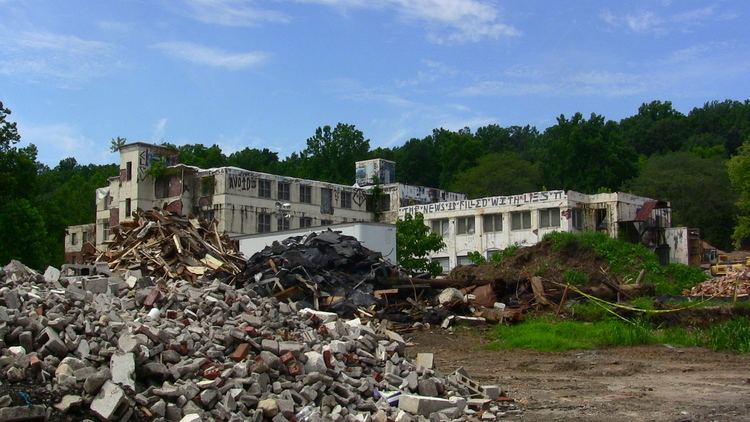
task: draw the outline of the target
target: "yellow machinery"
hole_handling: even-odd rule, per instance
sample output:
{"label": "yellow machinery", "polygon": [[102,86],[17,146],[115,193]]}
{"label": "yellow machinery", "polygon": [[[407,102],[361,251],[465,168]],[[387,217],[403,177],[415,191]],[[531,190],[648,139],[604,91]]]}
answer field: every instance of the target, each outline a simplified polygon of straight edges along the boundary
{"label": "yellow machinery", "polygon": [[730,260],[727,254],[718,254],[717,258],[715,262],[711,264],[710,268],[710,272],[713,277],[726,275],[730,271],[741,271],[749,267],[750,267],[750,255],[743,261],[734,260]]}

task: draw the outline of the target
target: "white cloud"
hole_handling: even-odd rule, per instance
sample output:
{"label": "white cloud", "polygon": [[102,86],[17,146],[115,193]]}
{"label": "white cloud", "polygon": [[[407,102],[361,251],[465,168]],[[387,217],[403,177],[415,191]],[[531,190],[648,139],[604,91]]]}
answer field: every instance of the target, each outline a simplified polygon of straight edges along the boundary
{"label": "white cloud", "polygon": [[402,96],[385,89],[368,87],[363,86],[359,81],[347,78],[325,80],[321,84],[326,91],[342,99],[363,102],[380,102],[399,107],[410,107],[414,105],[414,102]]}
{"label": "white cloud", "polygon": [[161,118],[155,123],[154,128],[152,135],[152,140],[155,142],[159,142],[163,140],[168,119],[164,117]]}
{"label": "white cloud", "polygon": [[498,10],[491,2],[479,0],[388,0],[374,1],[352,0],[296,0],[305,3],[311,3],[340,8],[365,8],[391,10],[405,20],[421,22],[428,24],[428,40],[438,43],[455,43],[474,42],[486,39],[498,39],[502,37],[511,37],[520,35],[520,31],[514,27],[500,21]]}
{"label": "white cloud", "polygon": [[643,34],[650,33],[658,35],[674,31],[688,31],[694,27],[710,21],[721,21],[734,19],[739,16],[735,13],[726,11],[718,12],[715,5],[686,10],[678,12],[669,13],[662,11],[661,13],[651,10],[643,10],[635,12],[624,12],[618,15],[608,9],[603,10],[598,17],[613,29],[623,28],[635,33]]}
{"label": "white cloud", "polygon": [[180,8],[181,12],[196,20],[206,23],[235,27],[244,27],[253,26],[265,22],[269,22],[284,23],[289,21],[289,17],[283,13],[273,10],[261,8],[254,1],[240,0],[184,0],[184,8]]}
{"label": "white cloud", "polygon": [[233,70],[240,70],[257,66],[265,62],[268,58],[268,54],[260,51],[253,51],[236,53],[188,42],[163,42],[152,45],[171,57],[197,64]]}
{"label": "white cloud", "polygon": [[45,31],[21,31],[10,36],[6,34],[4,47],[0,51],[0,75],[15,76],[33,80],[46,79],[55,79],[67,84],[75,84],[95,77],[105,73],[110,69],[119,65],[113,57],[113,47],[105,42],[83,39],[72,35],[53,33]]}
{"label": "white cloud", "polygon": [[99,142],[98,143],[81,133],[77,127],[66,123],[58,123],[38,125],[19,120],[18,129],[21,136],[23,145],[33,144],[37,146],[39,153],[38,160],[52,167],[56,166],[60,160],[69,157],[74,157],[80,163],[106,163],[113,162],[108,148],[109,144],[108,140]]}

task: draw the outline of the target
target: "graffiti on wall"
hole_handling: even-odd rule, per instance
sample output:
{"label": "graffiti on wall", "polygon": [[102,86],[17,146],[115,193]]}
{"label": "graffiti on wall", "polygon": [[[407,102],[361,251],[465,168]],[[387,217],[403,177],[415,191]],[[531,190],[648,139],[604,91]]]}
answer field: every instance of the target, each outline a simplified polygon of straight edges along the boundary
{"label": "graffiti on wall", "polygon": [[500,196],[468,200],[464,200],[420,205],[416,205],[400,208],[400,212],[411,214],[420,213],[425,214],[448,211],[458,211],[492,207],[509,206],[515,206],[563,199],[565,196],[565,191],[559,190],[557,191],[548,191],[506,196]]}
{"label": "graffiti on wall", "polygon": [[229,174],[227,181],[227,187],[229,190],[233,190],[248,191],[256,188],[257,179],[253,176],[245,174]]}

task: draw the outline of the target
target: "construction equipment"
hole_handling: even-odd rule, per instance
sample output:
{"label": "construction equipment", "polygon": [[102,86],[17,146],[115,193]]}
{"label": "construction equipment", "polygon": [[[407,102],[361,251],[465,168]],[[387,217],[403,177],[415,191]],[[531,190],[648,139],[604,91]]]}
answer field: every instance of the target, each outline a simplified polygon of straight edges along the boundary
{"label": "construction equipment", "polygon": [[750,255],[743,260],[731,260],[727,254],[721,254],[720,252],[717,256],[715,261],[710,264],[710,274],[715,277],[727,275],[726,274],[731,271],[740,271],[744,270],[750,266]]}

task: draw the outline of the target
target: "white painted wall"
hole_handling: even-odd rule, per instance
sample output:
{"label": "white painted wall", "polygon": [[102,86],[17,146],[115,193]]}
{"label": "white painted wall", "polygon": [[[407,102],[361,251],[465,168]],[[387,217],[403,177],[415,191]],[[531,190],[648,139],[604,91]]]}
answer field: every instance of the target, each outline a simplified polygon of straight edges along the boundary
{"label": "white painted wall", "polygon": [[305,236],[314,232],[318,233],[330,229],[349,236],[353,236],[371,250],[379,252],[392,263],[396,263],[396,225],[373,223],[360,223],[335,224],[328,226],[323,226],[262,234],[240,236],[232,237],[239,241],[240,251],[248,258],[257,252],[270,245],[275,241],[281,241],[289,237],[298,236]]}
{"label": "white painted wall", "polygon": [[665,232],[666,241],[670,248],[670,262],[675,263],[679,263],[689,265],[689,244],[688,227],[673,227],[671,228],[667,228]]}

